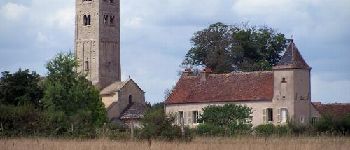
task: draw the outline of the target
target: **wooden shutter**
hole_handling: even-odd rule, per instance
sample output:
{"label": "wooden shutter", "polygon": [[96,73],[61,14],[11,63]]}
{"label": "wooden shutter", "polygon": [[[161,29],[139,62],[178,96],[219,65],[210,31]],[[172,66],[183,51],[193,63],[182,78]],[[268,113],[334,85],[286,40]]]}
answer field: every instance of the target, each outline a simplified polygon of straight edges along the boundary
{"label": "wooden shutter", "polygon": [[281,109],[279,107],[277,110],[277,120],[279,124],[281,121]]}
{"label": "wooden shutter", "polygon": [[189,111],[187,114],[188,124],[191,125],[193,123],[192,118],[192,111]]}
{"label": "wooden shutter", "polygon": [[263,109],[263,123],[267,123],[267,109]]}

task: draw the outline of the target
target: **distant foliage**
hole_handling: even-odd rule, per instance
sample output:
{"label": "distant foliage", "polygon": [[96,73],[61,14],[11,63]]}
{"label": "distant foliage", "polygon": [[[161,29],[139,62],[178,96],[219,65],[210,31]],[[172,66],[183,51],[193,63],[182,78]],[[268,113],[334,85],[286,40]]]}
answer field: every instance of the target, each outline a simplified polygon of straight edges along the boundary
{"label": "distant foliage", "polygon": [[271,70],[273,65],[275,65],[281,59],[281,54],[284,50],[286,46],[286,40],[283,34],[277,32],[273,29],[266,26],[259,27],[255,26],[249,26],[248,24],[236,25],[227,25],[219,22],[209,26],[209,27],[195,33],[191,39],[192,47],[188,52],[182,64],[185,66],[203,66],[211,68],[214,73],[225,73],[233,71],[248,71],[267,70]]}
{"label": "distant foliage", "polygon": [[252,113],[251,108],[244,106],[232,104],[226,104],[222,106],[214,106],[214,105],[206,107],[203,109],[203,113],[201,116],[200,121],[205,123],[197,127],[199,128],[197,129],[199,134],[210,135],[229,135],[242,134],[246,134],[250,132],[252,126],[251,121],[251,116],[250,116]]}

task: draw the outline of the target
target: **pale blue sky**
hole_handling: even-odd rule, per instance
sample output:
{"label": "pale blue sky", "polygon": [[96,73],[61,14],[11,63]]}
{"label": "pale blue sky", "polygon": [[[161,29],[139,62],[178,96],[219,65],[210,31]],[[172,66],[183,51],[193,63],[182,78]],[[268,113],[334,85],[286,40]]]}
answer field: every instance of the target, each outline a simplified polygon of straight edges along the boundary
{"label": "pale blue sky", "polygon": [[[146,99],[152,103],[162,101],[165,89],[173,87],[178,79],[179,66],[190,46],[190,39],[193,33],[219,21],[228,24],[235,24],[243,22],[249,22],[254,25],[267,25],[276,29],[280,32],[285,33],[287,37],[294,35],[295,42],[309,65],[313,67],[312,74],[312,96],[314,101],[329,102],[350,102],[350,0],[344,0],[206,0],[121,0],[121,49],[122,75],[125,80],[130,75],[146,92]],[[19,68],[28,68],[36,71],[45,76],[46,71],[43,65],[58,52],[67,51],[73,51],[75,0],[0,0],[0,71],[10,70],[15,71]]]}

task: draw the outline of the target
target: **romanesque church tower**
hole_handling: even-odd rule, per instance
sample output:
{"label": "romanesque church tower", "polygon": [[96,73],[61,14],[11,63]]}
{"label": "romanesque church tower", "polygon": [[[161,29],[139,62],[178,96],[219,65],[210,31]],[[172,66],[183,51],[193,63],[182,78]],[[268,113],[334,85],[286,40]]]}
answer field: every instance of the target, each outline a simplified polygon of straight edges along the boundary
{"label": "romanesque church tower", "polygon": [[87,78],[96,86],[102,89],[115,82],[121,80],[120,55],[120,0],[76,0],[75,45],[75,54],[79,64],[78,72],[87,74]]}

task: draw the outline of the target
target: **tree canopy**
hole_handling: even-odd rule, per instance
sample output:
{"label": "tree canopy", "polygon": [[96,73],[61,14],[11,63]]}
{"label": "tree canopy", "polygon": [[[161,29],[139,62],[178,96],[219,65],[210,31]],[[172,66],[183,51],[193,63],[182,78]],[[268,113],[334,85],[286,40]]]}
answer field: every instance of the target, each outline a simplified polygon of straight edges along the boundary
{"label": "tree canopy", "polygon": [[39,85],[40,80],[40,76],[35,72],[31,72],[27,69],[28,70],[23,70],[19,69],[18,71],[12,74],[8,71],[2,72],[2,75],[0,79],[0,104],[17,106],[24,105],[31,105],[38,108],[42,106],[41,105],[40,99],[41,99],[43,95],[43,91],[42,89]]}
{"label": "tree canopy", "polygon": [[227,25],[219,22],[209,26],[209,27],[195,33],[191,39],[192,47],[186,55],[182,65],[187,66],[202,66],[211,68],[214,73],[225,73],[235,71],[246,71],[269,70],[281,59],[281,53],[285,50],[286,44],[286,39],[282,33],[279,33],[275,30],[266,26],[259,27],[255,26],[249,26],[248,24],[236,25]]}
{"label": "tree canopy", "polygon": [[78,125],[82,125],[82,124],[98,126],[102,125],[106,120],[106,114],[104,106],[99,96],[99,91],[82,75],[76,72],[75,70],[78,66],[78,64],[74,57],[74,55],[70,53],[66,54],[59,54],[47,64],[48,75],[44,82],[44,96],[43,101],[45,109],[50,113],[55,115],[59,114],[63,115],[61,117],[68,119],[69,123]]}

